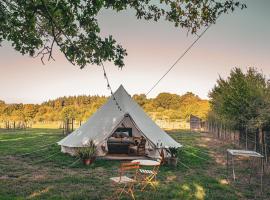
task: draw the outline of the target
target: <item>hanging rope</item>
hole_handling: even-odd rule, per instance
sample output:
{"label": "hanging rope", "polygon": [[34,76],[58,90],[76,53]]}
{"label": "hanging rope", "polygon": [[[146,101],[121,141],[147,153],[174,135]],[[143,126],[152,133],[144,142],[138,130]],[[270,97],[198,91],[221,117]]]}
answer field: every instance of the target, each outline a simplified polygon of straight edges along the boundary
{"label": "hanging rope", "polygon": [[107,83],[107,87],[110,91],[112,98],[113,96],[113,100],[114,100],[116,105],[121,112],[122,110],[119,103],[118,102],[115,97],[109,81],[107,74],[105,70],[105,68],[102,62],[101,63],[104,75],[105,80],[106,78]]}
{"label": "hanging rope", "polygon": [[211,26],[213,24],[209,24],[211,25],[207,26],[205,30],[199,35],[198,35],[197,39],[193,42],[191,44],[181,55],[173,64],[166,72],[153,86],[146,94],[146,96],[153,90],[166,75],[172,70],[175,66],[189,51],[197,42],[206,32]]}

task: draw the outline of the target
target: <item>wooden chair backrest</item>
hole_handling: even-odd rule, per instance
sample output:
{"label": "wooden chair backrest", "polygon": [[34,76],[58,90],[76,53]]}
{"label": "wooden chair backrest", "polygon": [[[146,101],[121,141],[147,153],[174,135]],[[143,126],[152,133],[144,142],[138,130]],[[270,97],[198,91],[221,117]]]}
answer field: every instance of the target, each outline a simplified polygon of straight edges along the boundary
{"label": "wooden chair backrest", "polygon": [[120,166],[120,171],[119,169],[120,177],[120,181],[123,175],[131,174],[129,173],[134,172],[132,173],[134,180],[137,180],[138,169],[140,168],[139,163],[140,162],[123,162],[125,163],[121,163]]}
{"label": "wooden chair backrest", "polygon": [[157,160],[159,162],[160,162],[161,165],[165,163],[165,157],[164,152],[162,149],[159,157]]}
{"label": "wooden chair backrest", "polygon": [[139,163],[140,162],[124,162],[126,163],[121,163],[120,168],[121,171],[126,171],[139,169],[140,168]]}
{"label": "wooden chair backrest", "polygon": [[142,148],[143,147],[144,149],[146,142],[146,141],[143,137],[143,140],[142,138],[138,146],[138,147]]}

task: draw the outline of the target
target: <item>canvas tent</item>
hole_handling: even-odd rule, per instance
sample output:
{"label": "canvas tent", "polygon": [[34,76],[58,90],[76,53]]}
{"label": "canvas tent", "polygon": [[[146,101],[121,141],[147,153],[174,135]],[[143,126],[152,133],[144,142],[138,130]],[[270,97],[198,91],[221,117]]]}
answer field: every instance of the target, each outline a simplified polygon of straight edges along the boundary
{"label": "canvas tent", "polygon": [[[146,140],[146,155],[150,157],[157,157],[158,153],[158,148],[162,147],[166,148],[171,147],[181,147],[182,145],[173,140],[169,135],[157,126],[146,114],[143,110],[131,97],[127,92],[122,85],[121,85],[110,99],[80,127],[57,143],[61,146],[61,151],[65,153],[74,154],[77,147],[83,147],[89,140],[93,140],[97,147],[97,156],[105,156],[108,152],[108,140],[118,127],[128,127],[132,129],[132,136],[136,137],[143,136]],[[116,100],[121,108],[121,111],[116,104]]]}

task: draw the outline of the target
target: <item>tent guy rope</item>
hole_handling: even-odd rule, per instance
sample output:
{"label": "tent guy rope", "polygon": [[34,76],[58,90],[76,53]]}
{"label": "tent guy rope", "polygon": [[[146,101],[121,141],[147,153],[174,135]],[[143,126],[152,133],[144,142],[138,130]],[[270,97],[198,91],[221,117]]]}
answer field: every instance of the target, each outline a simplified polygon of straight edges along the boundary
{"label": "tent guy rope", "polygon": [[33,163],[34,164],[36,164],[49,159],[50,158],[56,156],[58,154],[63,153],[60,151],[55,152],[57,153],[51,154],[48,156],[44,158]]}
{"label": "tent guy rope", "polygon": [[190,50],[198,41],[206,32],[211,26],[213,24],[209,24],[211,25],[207,26],[205,30],[199,35],[198,36],[188,47],[180,56],[173,64],[165,73],[150,89],[146,94],[146,96],[154,89],[167,74],[173,69],[176,65]]}
{"label": "tent guy rope", "polygon": [[26,153],[19,155],[19,157],[28,155],[32,154],[36,152],[42,151],[47,149],[54,145],[56,145],[56,142],[48,144],[47,145],[39,146],[39,149],[37,150]]}

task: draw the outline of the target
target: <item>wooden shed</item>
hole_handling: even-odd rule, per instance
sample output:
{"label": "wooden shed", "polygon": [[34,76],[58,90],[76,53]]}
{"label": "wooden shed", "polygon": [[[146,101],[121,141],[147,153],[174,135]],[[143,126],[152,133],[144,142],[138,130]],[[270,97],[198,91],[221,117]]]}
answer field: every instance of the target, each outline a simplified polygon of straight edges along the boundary
{"label": "wooden shed", "polygon": [[201,119],[198,117],[194,115],[190,115],[190,129],[193,131],[200,131],[202,127],[202,119]]}

